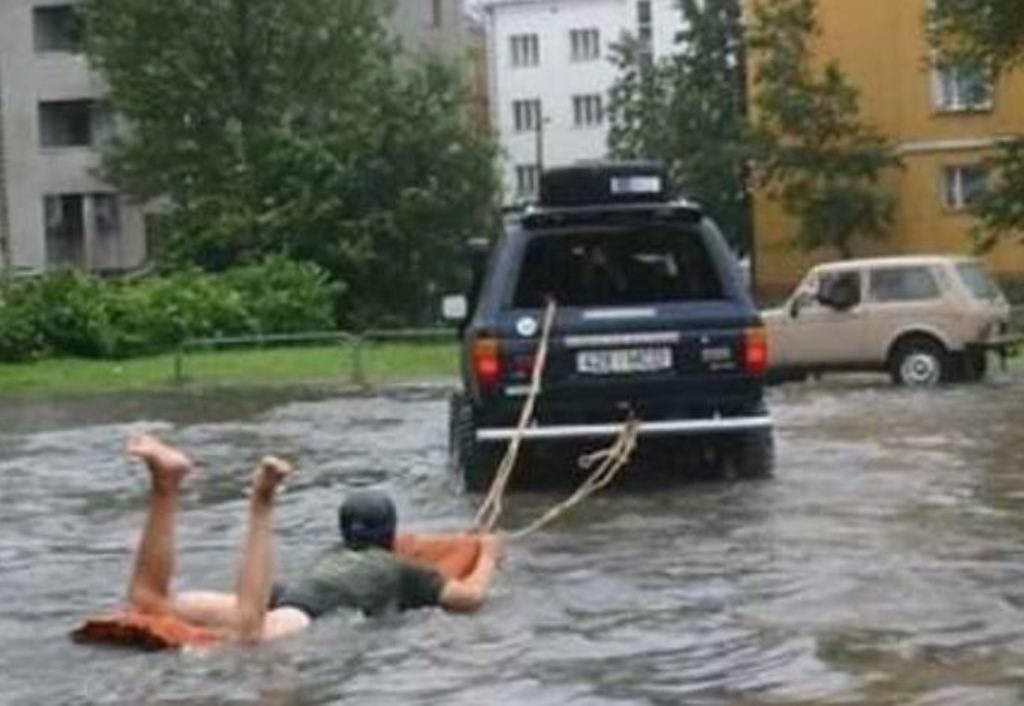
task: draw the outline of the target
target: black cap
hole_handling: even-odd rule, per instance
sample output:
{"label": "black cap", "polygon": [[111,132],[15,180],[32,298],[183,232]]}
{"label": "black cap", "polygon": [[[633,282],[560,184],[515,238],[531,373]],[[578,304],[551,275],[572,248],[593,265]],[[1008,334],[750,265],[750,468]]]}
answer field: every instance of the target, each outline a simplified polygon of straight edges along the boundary
{"label": "black cap", "polygon": [[391,550],[398,520],[395,505],[389,496],[381,491],[369,490],[359,490],[348,495],[339,508],[339,527],[346,546],[352,549],[361,550],[373,546]]}

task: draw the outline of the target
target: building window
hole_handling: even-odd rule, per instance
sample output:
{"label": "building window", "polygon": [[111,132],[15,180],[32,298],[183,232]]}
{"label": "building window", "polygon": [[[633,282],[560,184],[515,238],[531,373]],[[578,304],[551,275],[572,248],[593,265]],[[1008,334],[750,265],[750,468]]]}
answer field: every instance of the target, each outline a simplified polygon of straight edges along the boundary
{"label": "building window", "polygon": [[48,267],[81,267],[85,265],[85,222],[83,210],[84,197],[80,194],[68,194],[66,195],[48,195],[44,197],[46,259]]}
{"label": "building window", "polygon": [[100,246],[121,237],[123,230],[118,195],[110,193],[80,194],[49,194],[43,198],[46,257],[47,266],[52,268],[88,266],[87,242],[95,238],[95,243]]}
{"label": "building window", "polygon": [[118,197],[114,194],[94,194],[91,199],[93,223],[96,234],[100,240],[118,238],[122,233],[120,209]]}
{"label": "building window", "polygon": [[574,126],[581,127],[596,126],[602,124],[603,120],[602,95],[598,94],[591,94],[587,95],[579,95],[573,97]]}
{"label": "building window", "polygon": [[935,91],[934,100],[936,109],[945,112],[955,112],[988,110],[992,108],[993,86],[990,74],[981,68],[967,64],[954,63],[936,68],[934,73]]}
{"label": "building window", "polygon": [[652,5],[650,0],[639,0],[637,3],[637,34],[640,41],[642,54],[649,55],[653,52],[653,20]]}
{"label": "building window", "polygon": [[108,106],[94,100],[74,100],[70,101],[45,101],[39,103],[39,123],[40,145],[44,147],[71,147],[92,146],[100,143],[109,137],[113,127],[112,117]]}
{"label": "building window", "polygon": [[600,35],[598,29],[576,29],[570,31],[571,61],[592,61],[600,58]]}
{"label": "building window", "polygon": [[539,37],[535,34],[522,34],[510,36],[511,54],[511,62],[513,67],[522,67],[537,66],[539,63]]}
{"label": "building window", "polygon": [[945,167],[943,171],[943,205],[949,210],[962,210],[968,208],[986,191],[988,182],[988,170],[984,165],[978,164],[958,165]]}
{"label": "building window", "polygon": [[442,27],[443,21],[443,0],[432,0],[431,26],[434,28],[438,28]]}
{"label": "building window", "polygon": [[538,194],[539,184],[540,167],[534,164],[516,166],[516,189],[517,197],[521,199],[534,197]]}
{"label": "building window", "polygon": [[530,99],[513,101],[513,117],[514,129],[519,132],[526,131],[535,131],[539,129],[541,122],[541,101],[538,99]]}
{"label": "building window", "polygon": [[33,8],[34,43],[36,52],[64,52],[77,53],[81,52],[83,35],[81,20],[73,5],[56,5]]}

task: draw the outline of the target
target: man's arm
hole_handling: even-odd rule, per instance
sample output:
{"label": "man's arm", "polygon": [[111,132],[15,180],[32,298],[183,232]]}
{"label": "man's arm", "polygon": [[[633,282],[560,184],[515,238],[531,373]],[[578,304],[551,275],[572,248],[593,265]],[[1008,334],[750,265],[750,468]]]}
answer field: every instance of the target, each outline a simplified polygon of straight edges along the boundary
{"label": "man's arm", "polygon": [[480,552],[476,565],[468,575],[460,579],[449,579],[444,583],[439,598],[439,605],[446,610],[453,612],[473,612],[480,608],[484,601],[495,572],[504,550],[504,540],[497,534],[485,534],[480,537]]}

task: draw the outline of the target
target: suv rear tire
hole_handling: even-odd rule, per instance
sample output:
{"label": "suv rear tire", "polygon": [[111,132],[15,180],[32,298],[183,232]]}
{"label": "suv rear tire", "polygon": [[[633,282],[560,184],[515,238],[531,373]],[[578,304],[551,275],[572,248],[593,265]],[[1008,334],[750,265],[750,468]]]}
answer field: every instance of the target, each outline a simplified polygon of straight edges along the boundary
{"label": "suv rear tire", "polygon": [[473,493],[485,492],[490,488],[497,469],[503,457],[505,448],[505,444],[482,444],[476,440],[477,425],[474,418],[472,406],[462,393],[453,393],[449,401],[449,445],[452,468],[465,491]]}
{"label": "suv rear tire", "polygon": [[[754,429],[729,438],[723,449],[723,474],[727,477],[748,480],[768,478],[773,475],[775,462],[774,436],[771,429]],[[767,414],[766,406],[762,405],[753,413],[758,414]]]}
{"label": "suv rear tire", "polygon": [[890,376],[895,384],[910,386],[933,386],[949,380],[951,371],[951,359],[945,348],[938,342],[933,339],[921,336],[916,336],[899,343],[891,356],[889,364]]}

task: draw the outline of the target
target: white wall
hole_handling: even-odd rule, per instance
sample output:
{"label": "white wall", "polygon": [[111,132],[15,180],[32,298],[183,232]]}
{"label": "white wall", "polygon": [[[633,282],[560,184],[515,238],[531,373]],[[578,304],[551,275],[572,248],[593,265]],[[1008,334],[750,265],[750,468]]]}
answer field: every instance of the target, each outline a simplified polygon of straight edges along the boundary
{"label": "white wall", "polygon": [[[608,92],[616,79],[617,71],[610,61],[611,47],[626,32],[637,33],[637,0],[491,0],[484,5],[487,24],[490,73],[492,123],[498,131],[501,148],[506,202],[514,202],[516,195],[516,166],[537,163],[537,135],[533,132],[517,132],[514,128],[513,101],[540,98],[546,120],[543,133],[543,166],[547,168],[571,163],[583,159],[600,159],[607,155],[608,120],[599,126],[578,127],[574,125],[573,96],[598,93],[603,94],[605,111],[608,105]],[[654,52],[657,57],[671,52],[679,25],[679,12],[675,7],[675,0],[656,0],[652,3]],[[571,60],[570,30],[596,28],[600,29],[601,57],[599,61],[575,62]],[[521,34],[538,34],[540,48],[539,65],[532,67],[513,67],[511,61],[510,37]]]}

